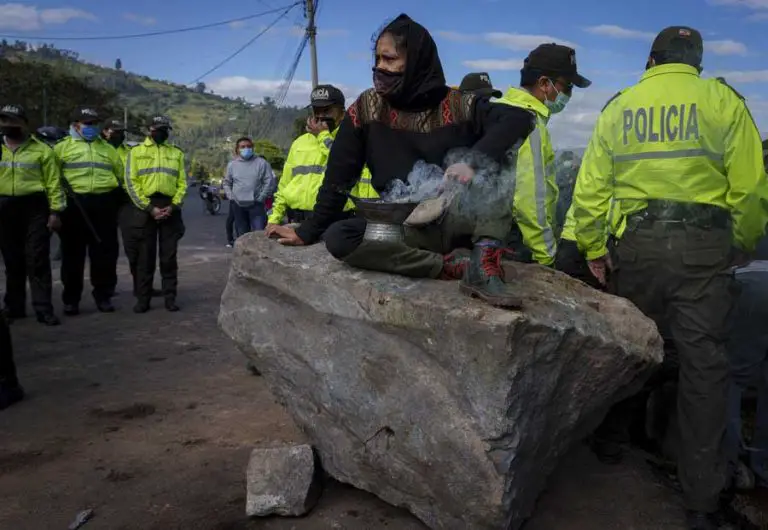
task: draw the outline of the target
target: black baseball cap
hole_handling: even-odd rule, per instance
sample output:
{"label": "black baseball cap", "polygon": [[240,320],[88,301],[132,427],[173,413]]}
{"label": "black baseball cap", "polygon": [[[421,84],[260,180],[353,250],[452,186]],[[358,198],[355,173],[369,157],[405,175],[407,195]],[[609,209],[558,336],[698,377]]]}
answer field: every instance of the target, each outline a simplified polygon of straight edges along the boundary
{"label": "black baseball cap", "polygon": [[110,129],[116,131],[122,131],[126,130],[126,127],[122,120],[116,119],[108,119],[104,125],[104,129]]}
{"label": "black baseball cap", "polygon": [[88,106],[84,106],[76,108],[72,115],[72,122],[95,123],[101,121],[98,111],[94,107]]}
{"label": "black baseball cap", "polygon": [[552,43],[548,43],[539,46],[531,52],[524,62],[523,70],[536,70],[549,75],[558,75],[563,77],[575,86],[579,88],[586,88],[590,86],[592,82],[578,73],[575,54],[575,50],[569,47]]}
{"label": "black baseball cap", "polygon": [[28,120],[25,109],[20,105],[16,104],[7,104],[0,107],[0,117],[13,122],[21,122],[28,123]]}
{"label": "black baseball cap", "polygon": [[311,107],[323,108],[336,105],[344,106],[346,101],[343,92],[333,85],[318,85],[312,90],[310,98],[311,103],[310,104]]}
{"label": "black baseball cap", "polygon": [[651,53],[673,51],[677,50],[681,44],[688,43],[695,49],[703,53],[703,41],[701,33],[695,29],[684,26],[672,26],[664,29],[660,32],[654,40],[651,49]]}
{"label": "black baseball cap", "polygon": [[477,73],[470,73],[465,76],[460,83],[459,90],[463,92],[469,92],[484,97],[492,97],[499,98],[502,96],[502,92],[493,88],[489,74],[485,72],[479,72]]}
{"label": "black baseball cap", "polygon": [[159,115],[150,118],[146,124],[147,128],[164,128],[173,129],[170,119],[166,116]]}

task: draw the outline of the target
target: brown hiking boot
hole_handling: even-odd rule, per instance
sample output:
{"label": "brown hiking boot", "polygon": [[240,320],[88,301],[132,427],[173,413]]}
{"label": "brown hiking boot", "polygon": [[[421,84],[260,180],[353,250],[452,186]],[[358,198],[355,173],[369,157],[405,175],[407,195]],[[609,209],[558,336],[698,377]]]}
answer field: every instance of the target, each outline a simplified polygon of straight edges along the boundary
{"label": "brown hiking boot", "polygon": [[502,265],[502,259],[506,253],[506,249],[492,244],[482,243],[473,248],[466,273],[460,284],[460,291],[472,297],[478,298],[493,306],[508,308],[522,308],[522,303],[520,297],[511,292],[504,280],[504,271]]}
{"label": "brown hiking boot", "polygon": [[451,281],[460,280],[463,278],[469,264],[469,259],[465,257],[457,256],[454,252],[443,257],[444,262],[442,271],[439,280]]}

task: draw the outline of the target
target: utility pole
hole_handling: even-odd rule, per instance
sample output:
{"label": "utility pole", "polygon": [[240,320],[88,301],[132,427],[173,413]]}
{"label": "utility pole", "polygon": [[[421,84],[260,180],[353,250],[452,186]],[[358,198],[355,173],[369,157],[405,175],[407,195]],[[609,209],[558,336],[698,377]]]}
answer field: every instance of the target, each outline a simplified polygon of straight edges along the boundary
{"label": "utility pole", "polygon": [[318,71],[317,56],[316,39],[317,29],[315,23],[315,11],[314,0],[305,0],[306,4],[306,11],[308,22],[306,30],[309,39],[311,62],[311,66],[312,84],[314,89],[318,84]]}

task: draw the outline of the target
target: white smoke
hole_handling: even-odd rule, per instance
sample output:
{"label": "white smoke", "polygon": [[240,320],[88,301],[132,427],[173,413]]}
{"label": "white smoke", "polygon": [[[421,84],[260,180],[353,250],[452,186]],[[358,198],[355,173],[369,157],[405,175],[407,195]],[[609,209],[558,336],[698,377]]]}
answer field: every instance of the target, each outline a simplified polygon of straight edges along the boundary
{"label": "white smoke", "polygon": [[405,181],[398,179],[391,181],[387,188],[380,196],[382,201],[397,203],[420,202],[437,196],[440,192],[443,181],[444,170],[440,166],[433,164],[429,164],[422,160],[420,160],[415,163],[413,168],[407,176]]}

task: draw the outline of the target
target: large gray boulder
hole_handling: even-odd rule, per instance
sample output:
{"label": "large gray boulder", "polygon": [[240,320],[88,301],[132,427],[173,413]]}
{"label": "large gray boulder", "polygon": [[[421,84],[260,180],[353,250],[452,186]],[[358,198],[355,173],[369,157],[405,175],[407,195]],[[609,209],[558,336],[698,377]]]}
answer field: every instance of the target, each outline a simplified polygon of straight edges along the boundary
{"label": "large gray boulder", "polygon": [[547,478],[565,451],[597,425],[612,404],[637,389],[662,358],[662,342],[653,323],[626,300],[600,293],[560,273],[534,265],[509,264],[508,270],[526,305],[521,312],[496,309],[460,295],[457,283],[406,278],[352,269],[329,256],[322,244],[306,248],[286,248],[255,233],[239,239],[220,310],[219,324],[262,373],[272,392],[285,406],[316,448],[326,471],[338,480],[371,492],[393,505],[405,507],[432,529],[481,530],[517,529],[530,514]]}

